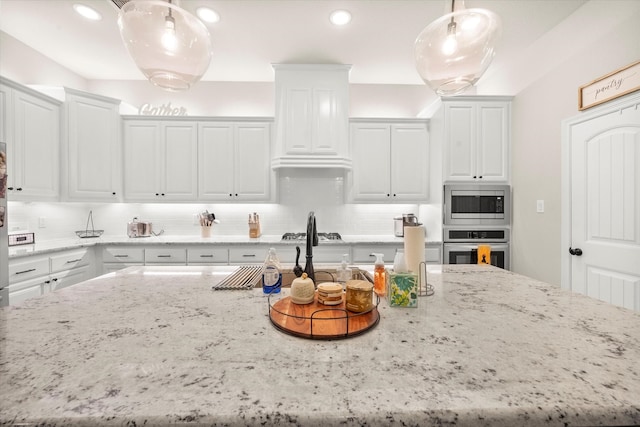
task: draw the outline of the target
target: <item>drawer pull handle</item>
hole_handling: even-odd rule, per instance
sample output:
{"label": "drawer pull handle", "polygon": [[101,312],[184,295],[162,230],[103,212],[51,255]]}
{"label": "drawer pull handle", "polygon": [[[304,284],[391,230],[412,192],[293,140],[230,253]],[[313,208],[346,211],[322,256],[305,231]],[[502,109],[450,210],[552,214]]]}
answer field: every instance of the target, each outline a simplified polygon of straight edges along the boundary
{"label": "drawer pull handle", "polygon": [[26,270],[23,271],[21,271],[14,273],[17,275],[19,274],[23,274],[35,271],[37,270],[34,268]]}
{"label": "drawer pull handle", "polygon": [[244,254],[241,256],[246,257],[254,257],[257,255],[253,254]]}
{"label": "drawer pull handle", "polygon": [[199,256],[202,258],[213,258],[214,256],[212,254],[206,255],[204,254]]}
{"label": "drawer pull handle", "polygon": [[82,259],[81,258],[79,259],[70,260],[66,261],[67,265],[69,263],[73,263],[80,262]]}
{"label": "drawer pull handle", "polygon": [[157,258],[171,258],[171,255],[157,255]]}
{"label": "drawer pull handle", "polygon": [[126,258],[129,256],[125,254],[123,255],[114,255],[114,258]]}

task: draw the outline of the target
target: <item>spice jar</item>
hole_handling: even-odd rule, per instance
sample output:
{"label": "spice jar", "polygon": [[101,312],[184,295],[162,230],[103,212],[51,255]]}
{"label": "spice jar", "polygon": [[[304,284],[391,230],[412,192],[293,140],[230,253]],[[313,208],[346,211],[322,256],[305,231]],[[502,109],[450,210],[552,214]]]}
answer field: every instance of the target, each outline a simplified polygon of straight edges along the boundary
{"label": "spice jar", "polygon": [[373,308],[373,284],[367,281],[361,280],[349,280],[346,284],[346,309],[350,311],[359,313],[368,311]]}

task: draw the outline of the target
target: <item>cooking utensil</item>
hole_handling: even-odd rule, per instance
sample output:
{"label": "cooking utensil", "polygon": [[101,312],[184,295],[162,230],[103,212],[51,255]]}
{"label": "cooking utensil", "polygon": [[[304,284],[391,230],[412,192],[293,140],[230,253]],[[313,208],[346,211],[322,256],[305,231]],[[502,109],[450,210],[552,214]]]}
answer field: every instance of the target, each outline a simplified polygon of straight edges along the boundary
{"label": "cooking utensil", "polygon": [[300,253],[301,251],[299,246],[296,246],[296,253],[297,251],[296,260],[296,264],[293,270],[294,273],[296,277],[301,277],[302,273],[303,275],[303,270],[301,266],[299,264]]}
{"label": "cooking utensil", "polygon": [[215,224],[219,224],[221,222],[215,218],[215,214],[213,213],[208,212],[208,210],[205,210],[205,211],[199,214],[200,221],[200,225],[203,226],[212,226],[215,222]]}

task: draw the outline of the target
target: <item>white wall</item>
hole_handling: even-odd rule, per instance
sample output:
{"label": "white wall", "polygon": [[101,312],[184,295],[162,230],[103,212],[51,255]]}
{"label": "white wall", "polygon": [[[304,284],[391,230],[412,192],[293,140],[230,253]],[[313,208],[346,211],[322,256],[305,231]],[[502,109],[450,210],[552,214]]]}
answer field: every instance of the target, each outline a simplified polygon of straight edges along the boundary
{"label": "white wall", "polygon": [[[556,40],[555,48],[562,52],[564,61],[516,95],[513,105],[513,139],[512,162],[513,212],[512,270],[549,283],[560,285],[562,259],[569,256],[567,248],[560,248],[561,206],[561,121],[579,114],[578,106],[578,90],[580,86],[640,59],[640,1],[626,11],[616,10],[617,14],[623,14],[625,20],[613,29],[587,45]],[[602,2],[588,5],[590,13],[597,13],[601,6],[603,21],[613,5]],[[539,198],[545,201],[545,214],[536,213],[536,202]],[[585,33],[594,32],[594,28],[582,28]]]}

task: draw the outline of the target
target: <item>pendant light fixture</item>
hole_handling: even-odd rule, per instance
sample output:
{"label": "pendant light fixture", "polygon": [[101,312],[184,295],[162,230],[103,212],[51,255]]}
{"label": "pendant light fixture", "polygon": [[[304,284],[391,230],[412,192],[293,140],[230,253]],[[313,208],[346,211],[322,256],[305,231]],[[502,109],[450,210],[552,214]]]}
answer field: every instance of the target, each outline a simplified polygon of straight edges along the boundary
{"label": "pendant light fixture", "polygon": [[439,95],[455,95],[463,92],[475,84],[484,73],[490,64],[495,53],[495,45],[501,35],[501,24],[498,15],[488,10],[482,9],[465,9],[463,0],[449,0],[451,4],[450,12],[429,24],[419,35],[415,42],[415,56],[417,70],[424,81]]}
{"label": "pendant light fixture", "polygon": [[133,0],[126,3],[119,12],[118,24],[123,41],[130,55],[138,67],[152,83],[164,89],[172,91],[186,90],[199,81],[208,68],[211,60],[211,44],[210,35],[205,25],[197,18],[185,10],[173,4],[171,0]]}

